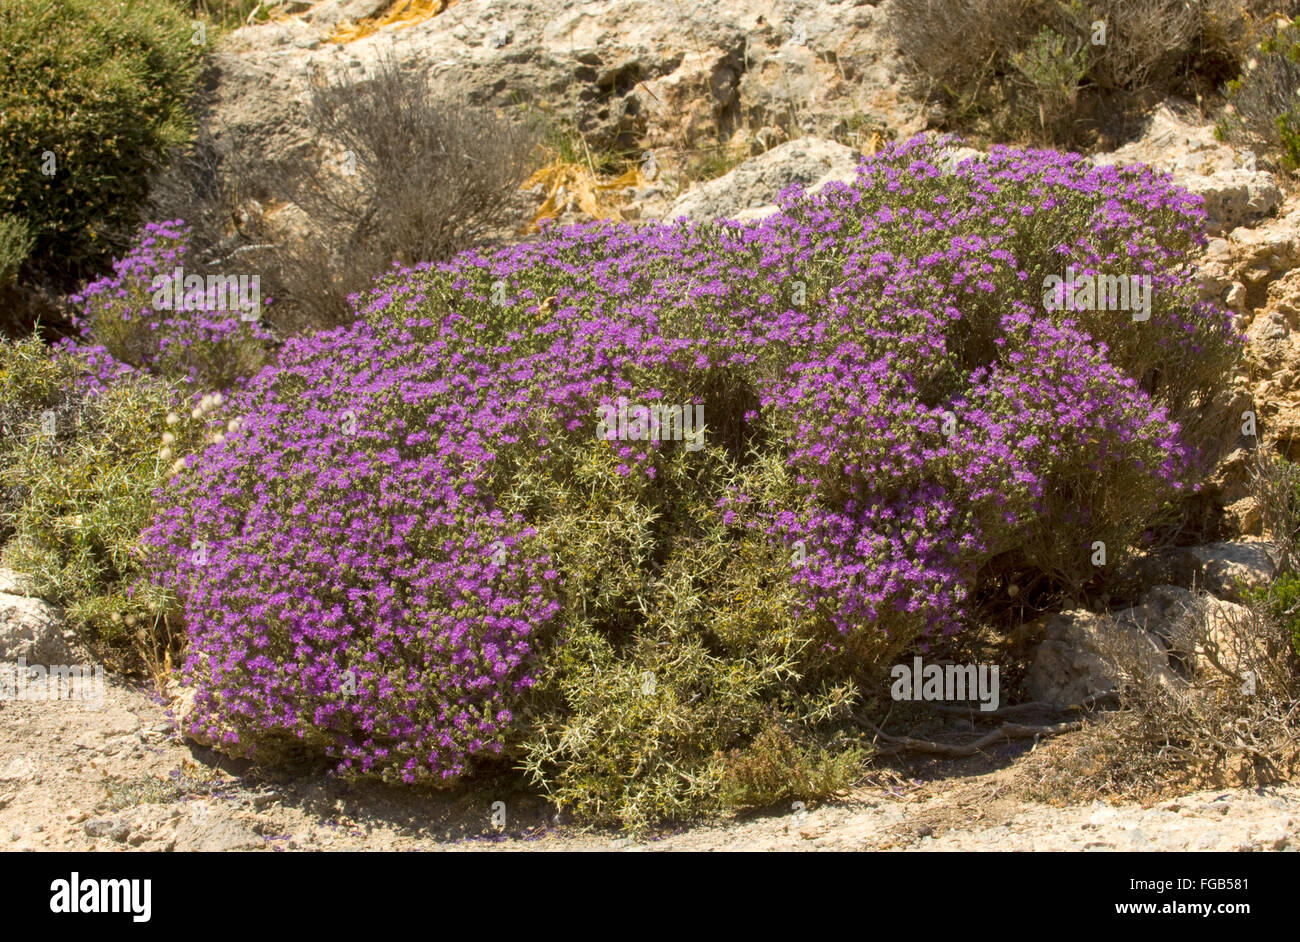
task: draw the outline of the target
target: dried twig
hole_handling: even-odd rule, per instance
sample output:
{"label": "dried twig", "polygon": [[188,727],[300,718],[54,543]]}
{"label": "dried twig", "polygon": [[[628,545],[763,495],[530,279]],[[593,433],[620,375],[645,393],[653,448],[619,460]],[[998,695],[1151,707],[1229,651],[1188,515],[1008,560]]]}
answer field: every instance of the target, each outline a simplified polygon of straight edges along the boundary
{"label": "dried twig", "polygon": [[858,717],[858,722],[873,731],[878,739],[889,745],[880,751],[884,754],[894,754],[906,751],[922,752],[953,757],[968,757],[978,753],[983,749],[998,742],[1032,737],[1036,739],[1081,729],[1083,725],[1082,721],[1070,721],[1047,726],[1033,726],[1009,723],[985,734],[975,741],[963,744],[949,744],[903,736],[893,736],[884,732],[867,720]]}

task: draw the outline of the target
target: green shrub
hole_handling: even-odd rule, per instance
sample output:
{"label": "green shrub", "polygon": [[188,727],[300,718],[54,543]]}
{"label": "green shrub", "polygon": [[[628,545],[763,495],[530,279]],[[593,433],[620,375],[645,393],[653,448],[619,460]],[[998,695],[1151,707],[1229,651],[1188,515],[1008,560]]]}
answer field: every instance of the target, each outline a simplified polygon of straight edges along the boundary
{"label": "green shrub", "polygon": [[850,787],[856,782],[868,757],[867,749],[851,744],[838,744],[838,748],[827,748],[818,743],[799,743],[784,726],[773,724],[765,729],[744,749],[732,750],[728,757],[720,788],[720,797],[724,804],[737,808],[770,806],[783,801],[806,799],[824,799]]}
{"label": "green shrub", "polygon": [[1039,123],[1044,129],[1055,128],[1072,117],[1077,103],[1080,82],[1087,73],[1088,64],[1088,48],[1080,38],[1069,40],[1045,26],[1025,48],[1013,54],[1009,60],[1023,80],[1033,89],[1029,101],[1036,101],[1039,109]]}
{"label": "green shrub", "polygon": [[164,621],[171,611],[169,596],[147,580],[137,548],[139,533],[154,514],[153,491],[166,482],[176,458],[195,449],[202,441],[204,423],[177,411],[179,400],[175,388],[140,374],[120,379],[103,393],[91,392],[84,365],[78,358],[51,353],[35,337],[19,341],[0,340],[0,536],[5,564],[32,576],[37,593],[65,609],[73,629],[111,661],[140,666],[125,656],[133,650],[147,661],[164,656],[159,640],[168,634]]}
{"label": "green shrub", "polygon": [[[792,499],[793,483],[779,461],[759,461],[745,468],[721,449],[674,453],[661,471],[652,499],[659,512],[646,514],[646,488],[617,474],[618,456],[598,444],[555,501],[565,511],[552,517],[537,535],[545,546],[555,547],[573,589],[560,616],[565,640],[541,671],[534,729],[524,745],[525,766],[555,802],[593,823],[615,823],[634,829],[718,806],[724,783],[731,780],[728,802],[757,805],[763,795],[815,797],[797,778],[773,783],[774,768],[761,787],[731,770],[724,749],[747,742],[778,719],[788,725],[837,719],[858,700],[854,683],[820,681],[842,675],[848,663],[821,650],[834,633],[812,637],[802,617],[786,551],[755,536],[739,539],[714,505],[719,491],[735,487],[758,501]],[[522,488],[554,486],[536,478]],[[544,499],[543,493],[532,493],[529,505]]]}
{"label": "green shrub", "polygon": [[192,21],[171,0],[6,0],[0,11],[0,218],[15,215],[27,225],[33,242],[27,264],[33,277],[64,289],[99,265],[130,236],[146,188],[146,171],[190,134],[190,118],[186,108],[203,46],[192,44]]}
{"label": "green shrub", "polygon": [[[224,390],[256,372],[265,362],[274,337],[261,325],[262,303],[260,276],[229,270],[219,273],[209,271],[206,279],[194,272],[195,253],[189,249],[190,229],[179,221],[146,224],[133,242],[129,253],[113,262],[113,273],[92,281],[69,298],[79,311],[72,319],[80,334],[63,345],[86,356],[94,369],[96,385],[107,387],[116,376],[138,370],[171,380],[180,379],[208,390]],[[177,285],[173,272],[189,273]]]}
{"label": "green shrub", "polygon": [[1263,40],[1242,75],[1227,84],[1229,105],[1217,128],[1219,137],[1234,143],[1252,146],[1290,172],[1300,166],[1300,104],[1296,101],[1300,90],[1300,25],[1289,21]]}
{"label": "green shrub", "polygon": [[26,222],[21,218],[14,216],[0,216],[0,287],[4,287],[16,277],[20,267],[30,252],[32,241]]}
{"label": "green shrub", "polygon": [[1288,633],[1293,648],[1300,657],[1300,573],[1285,573],[1280,575],[1270,584],[1256,588],[1248,596],[1250,601],[1260,606],[1274,617],[1280,620]]}

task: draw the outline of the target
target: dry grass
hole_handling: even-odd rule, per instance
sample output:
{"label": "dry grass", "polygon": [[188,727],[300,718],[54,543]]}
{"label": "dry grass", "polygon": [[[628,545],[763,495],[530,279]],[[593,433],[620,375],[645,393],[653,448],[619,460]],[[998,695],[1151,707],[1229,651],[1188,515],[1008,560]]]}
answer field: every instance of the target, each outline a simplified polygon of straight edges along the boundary
{"label": "dry grass", "polygon": [[619,222],[624,221],[618,206],[620,200],[619,195],[630,189],[645,185],[647,181],[639,168],[634,166],[617,176],[605,176],[598,173],[589,165],[578,164],[563,158],[560,154],[552,152],[550,161],[537,171],[522,185],[521,189],[529,189],[541,185],[545,194],[545,200],[527,227],[527,232],[536,232],[543,220],[558,218],[568,210],[577,209],[597,220]]}
{"label": "dry grass", "polygon": [[346,22],[339,24],[328,38],[329,42],[340,44],[349,43],[372,35],[386,27],[403,28],[429,19],[456,5],[459,0],[396,0],[382,13],[355,23]]}
{"label": "dry grass", "polygon": [[1202,595],[1165,631],[1172,669],[1155,670],[1118,644],[1103,652],[1118,679],[1119,709],[1098,714],[1076,735],[1044,745],[1026,760],[1019,772],[1022,792],[1034,799],[1056,804],[1122,797],[1153,801],[1198,788],[1259,785],[1291,780],[1300,769],[1300,670],[1284,629],[1270,615],[1252,608],[1228,606]]}

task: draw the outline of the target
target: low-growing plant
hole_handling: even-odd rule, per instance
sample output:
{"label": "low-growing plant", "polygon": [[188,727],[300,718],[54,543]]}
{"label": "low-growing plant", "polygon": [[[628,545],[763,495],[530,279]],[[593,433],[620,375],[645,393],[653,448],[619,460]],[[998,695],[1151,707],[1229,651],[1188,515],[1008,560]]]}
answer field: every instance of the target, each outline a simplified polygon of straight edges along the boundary
{"label": "low-growing plant", "polygon": [[1292,171],[1300,167],[1300,105],[1296,102],[1300,89],[1300,24],[1288,19],[1262,40],[1240,76],[1227,84],[1228,106],[1216,129],[1220,138],[1255,148],[1263,156],[1280,164],[1283,169]]}
{"label": "low-growing plant", "polygon": [[92,363],[101,389],[132,370],[185,381],[203,390],[223,391],[262,366],[275,338],[261,324],[262,305],[272,300],[261,296],[260,276],[243,271],[212,275],[210,265],[198,268],[209,276],[194,271],[188,246],[189,229],[180,220],[163,223],[150,223],[137,235],[129,253],[113,262],[113,273],[90,282],[71,299],[77,310],[71,321],[79,333],[62,344],[69,352],[80,352]]}
{"label": "low-growing plant", "polygon": [[869,757],[870,751],[854,743],[803,743],[784,726],[773,724],[764,729],[744,749],[732,750],[726,762],[720,787],[720,800],[728,806],[739,808],[760,808],[791,800],[827,799],[857,783]]}
{"label": "low-growing plant", "polygon": [[1258,587],[1249,593],[1248,600],[1277,620],[1288,634],[1292,648],[1300,657],[1300,574],[1288,572],[1280,575],[1267,585]]}
{"label": "low-growing plant", "polygon": [[71,627],[110,663],[134,669],[177,653],[159,641],[173,634],[166,620],[175,616],[174,598],[147,578],[137,539],[154,514],[154,491],[165,483],[177,460],[201,444],[205,424],[179,412],[183,398],[175,387],[138,372],[120,377],[108,388],[100,390],[89,365],[77,357],[49,351],[38,339],[0,342],[0,536],[5,564],[30,575],[37,594],[65,609]]}
{"label": "low-growing plant", "polygon": [[[1104,541],[1112,566],[1160,508],[1186,493],[1231,437],[1213,408],[1243,343],[1224,311],[1198,302],[1192,261],[1205,240],[1199,200],[1143,168],[1094,167],[1075,155],[997,148],[986,158],[954,162],[946,142],[917,137],[867,160],[854,181],[806,198],[793,187],[776,215],[754,224],[550,227],[529,243],[396,270],[378,281],[349,326],[287,341],[275,362],[231,398],[242,426],[189,461],[146,537],[162,584],[182,598],[190,647],[184,672],[197,686],[195,727],[233,751],[289,739],[336,760],[341,770],[405,781],[449,782],[496,756],[526,767],[559,804],[636,827],[718,802],[730,755],[776,724],[824,733],[903,651],[963,630],[982,579],[1043,580],[1065,593],[1102,577],[1095,546]],[[1066,269],[1150,275],[1150,306],[1139,316],[1098,305],[1052,305],[1044,286]]]}
{"label": "low-growing plant", "polygon": [[1057,126],[1073,118],[1079,93],[1079,84],[1087,72],[1088,47],[1080,37],[1074,38],[1072,42],[1048,27],[1044,27],[1024,48],[1011,55],[1010,62],[1023,81],[1033,90],[1029,99],[1037,105],[1039,125],[1045,131],[1051,131],[1053,138],[1070,132],[1068,128],[1062,129]]}

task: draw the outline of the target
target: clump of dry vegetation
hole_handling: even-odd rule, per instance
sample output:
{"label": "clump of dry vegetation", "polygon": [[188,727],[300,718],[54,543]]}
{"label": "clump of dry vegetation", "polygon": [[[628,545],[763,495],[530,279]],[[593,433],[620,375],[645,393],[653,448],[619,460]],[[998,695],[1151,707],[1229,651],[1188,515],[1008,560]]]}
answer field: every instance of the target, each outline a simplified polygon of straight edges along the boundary
{"label": "clump of dry vegetation", "polygon": [[539,135],[535,126],[460,102],[440,100],[422,76],[386,59],[365,81],[339,81],[314,88],[309,110],[318,145],[311,154],[280,165],[262,161],[237,135],[201,136],[175,168],[155,182],[155,216],[184,219],[192,225],[196,263],[218,271],[235,264],[261,273],[264,295],[275,299],[271,322],[283,333],[350,322],[355,315],[348,296],[368,289],[373,279],[398,266],[440,261],[480,242],[513,219],[513,200],[536,158]]}
{"label": "clump of dry vegetation", "polygon": [[1238,73],[1266,16],[1289,4],[1266,0],[923,0],[901,0],[893,5],[889,25],[911,71],[917,93],[940,106],[942,125],[974,134],[1071,146],[1089,145],[1102,136],[1122,135],[1153,99],[1172,94],[1198,100],[1213,96]]}
{"label": "clump of dry vegetation", "polygon": [[1253,496],[1261,508],[1266,531],[1273,540],[1279,573],[1271,584],[1246,593],[1244,606],[1198,594],[1170,624],[1152,627],[1169,653],[1169,667],[1157,666],[1129,646],[1113,643],[1102,652],[1116,679],[1117,710],[1093,714],[1078,735],[1041,748],[1022,771],[1029,796],[1057,803],[1121,796],[1157,799],[1189,788],[1262,785],[1292,779],[1300,768],[1300,654],[1295,627],[1300,578],[1296,571],[1300,516],[1300,469],[1273,454],[1260,453],[1252,482]]}

